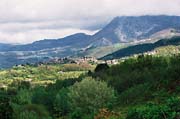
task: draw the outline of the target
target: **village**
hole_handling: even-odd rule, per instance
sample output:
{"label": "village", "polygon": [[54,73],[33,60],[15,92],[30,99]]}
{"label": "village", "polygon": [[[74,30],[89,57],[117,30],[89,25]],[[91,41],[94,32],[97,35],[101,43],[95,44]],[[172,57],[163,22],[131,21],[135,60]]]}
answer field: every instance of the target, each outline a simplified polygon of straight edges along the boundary
{"label": "village", "polygon": [[51,61],[49,61],[45,63],[49,63],[53,64],[51,63],[60,64],[72,63],[77,64],[87,63],[94,64],[104,64],[105,63],[110,65],[114,65],[119,63],[120,62],[116,59],[110,60],[100,60],[94,57],[83,57],[79,58],[56,58],[49,60]]}

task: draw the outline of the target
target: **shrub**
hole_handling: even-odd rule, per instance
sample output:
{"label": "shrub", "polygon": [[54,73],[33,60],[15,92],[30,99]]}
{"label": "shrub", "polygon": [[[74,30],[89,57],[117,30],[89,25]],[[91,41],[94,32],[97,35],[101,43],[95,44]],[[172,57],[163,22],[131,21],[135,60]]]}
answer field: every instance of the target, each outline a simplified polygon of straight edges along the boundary
{"label": "shrub", "polygon": [[177,98],[173,97],[169,99],[168,99],[165,104],[148,104],[141,106],[130,109],[127,115],[127,118],[125,119],[178,119],[178,116],[180,116],[180,100]]}
{"label": "shrub", "polygon": [[166,102],[168,107],[172,108],[170,109],[172,110],[179,113],[180,116],[180,99],[176,97],[173,97],[169,98]]}
{"label": "shrub", "polygon": [[39,119],[38,115],[34,112],[33,111],[29,112],[28,111],[24,111],[20,113],[17,118],[20,119]]}
{"label": "shrub", "polygon": [[174,119],[175,117],[175,112],[171,112],[170,108],[166,106],[162,105],[164,106],[152,105],[144,105],[146,106],[142,106],[137,108],[132,109],[129,111],[126,119]]}

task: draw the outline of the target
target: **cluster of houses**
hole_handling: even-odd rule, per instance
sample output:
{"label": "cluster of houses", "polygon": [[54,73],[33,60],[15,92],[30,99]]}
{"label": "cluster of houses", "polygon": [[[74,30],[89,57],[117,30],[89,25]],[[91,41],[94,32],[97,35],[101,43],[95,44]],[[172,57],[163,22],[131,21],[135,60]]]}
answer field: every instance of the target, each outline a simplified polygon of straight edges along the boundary
{"label": "cluster of houses", "polygon": [[115,64],[114,65],[119,63],[118,60],[113,59],[115,60],[105,60],[107,61],[103,60],[99,60],[94,57],[83,57],[81,58],[77,58],[75,61],[76,64],[86,63],[99,64],[107,63],[107,64],[111,65]]}
{"label": "cluster of houses", "polygon": [[75,64],[81,64],[85,63],[98,64],[106,63],[110,65],[117,64],[119,63],[118,60],[114,59],[115,60],[109,60],[103,61],[105,60],[99,60],[94,57],[87,57],[73,58],[66,58],[68,57],[62,58],[56,57],[48,61],[42,63],[42,62],[39,64],[68,64],[66,63]]}

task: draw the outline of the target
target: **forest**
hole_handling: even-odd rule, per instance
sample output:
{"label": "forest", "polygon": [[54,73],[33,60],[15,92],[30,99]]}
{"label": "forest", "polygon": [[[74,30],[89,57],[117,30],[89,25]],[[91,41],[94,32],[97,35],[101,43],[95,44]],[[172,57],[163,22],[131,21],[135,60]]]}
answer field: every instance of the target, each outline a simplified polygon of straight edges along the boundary
{"label": "forest", "polygon": [[131,58],[121,61],[117,65],[97,64],[56,64],[32,66],[33,65],[14,66],[12,69],[0,70],[0,119],[180,119],[180,55],[166,56],[149,56],[140,55],[137,57]]}

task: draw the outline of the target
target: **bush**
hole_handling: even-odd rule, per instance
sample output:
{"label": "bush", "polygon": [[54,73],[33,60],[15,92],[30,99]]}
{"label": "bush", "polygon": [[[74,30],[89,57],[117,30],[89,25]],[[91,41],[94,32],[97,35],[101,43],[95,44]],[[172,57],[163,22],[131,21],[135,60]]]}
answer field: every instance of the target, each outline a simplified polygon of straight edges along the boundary
{"label": "bush", "polygon": [[17,109],[15,112],[14,118],[17,119],[51,119],[49,116],[48,112],[45,110],[45,108],[39,105],[31,104],[27,105],[25,105],[18,108]]}
{"label": "bush", "polygon": [[168,99],[165,104],[148,104],[134,108],[129,110],[128,115],[127,113],[127,118],[125,119],[178,119],[178,116],[180,116],[180,100],[177,98],[173,97],[169,99]]}
{"label": "bush", "polygon": [[29,112],[28,111],[24,111],[20,113],[17,118],[20,119],[39,119],[38,115],[34,112],[33,111]]}
{"label": "bush", "polygon": [[120,94],[118,97],[118,104],[123,105],[135,104],[145,101],[152,99],[151,93],[152,93],[151,89],[150,89],[148,84],[141,84],[139,85],[138,85],[128,89]]}
{"label": "bush", "polygon": [[80,112],[87,114],[94,113],[98,111],[99,109],[112,106],[113,103],[115,98],[115,92],[110,86],[109,88],[105,82],[97,81],[91,78],[87,78],[78,83],[75,83],[70,89],[70,93],[69,91],[68,95],[71,100],[70,101],[71,107],[72,105],[72,110],[78,110],[78,114]]}
{"label": "bush", "polygon": [[150,105],[144,105],[146,106],[142,106],[137,108],[132,109],[129,111],[126,119],[175,119],[175,112],[171,112],[170,108],[166,106]]}
{"label": "bush", "polygon": [[179,116],[180,114],[180,99],[176,97],[173,97],[169,98],[166,102],[168,107],[172,108],[170,109],[176,112],[178,112]]}

